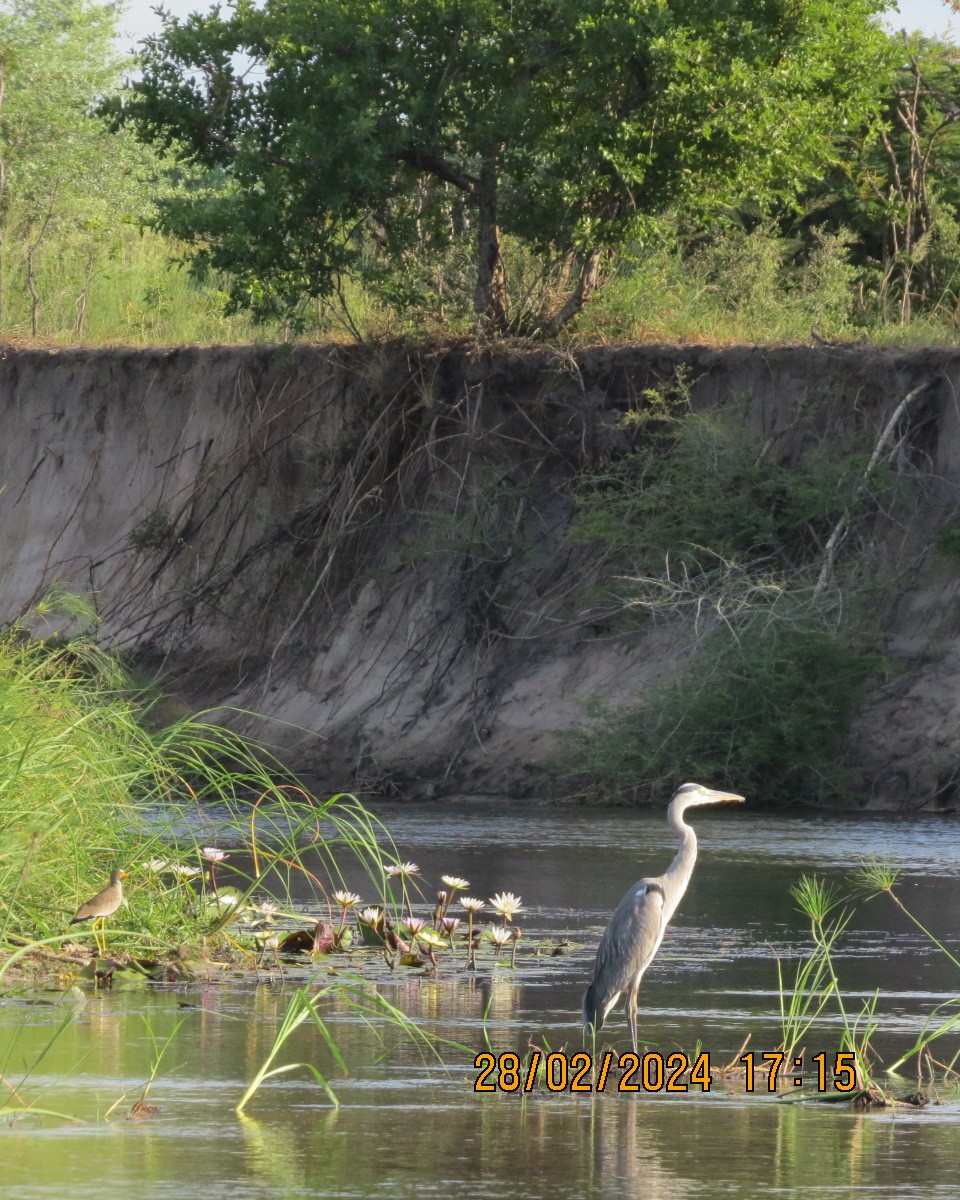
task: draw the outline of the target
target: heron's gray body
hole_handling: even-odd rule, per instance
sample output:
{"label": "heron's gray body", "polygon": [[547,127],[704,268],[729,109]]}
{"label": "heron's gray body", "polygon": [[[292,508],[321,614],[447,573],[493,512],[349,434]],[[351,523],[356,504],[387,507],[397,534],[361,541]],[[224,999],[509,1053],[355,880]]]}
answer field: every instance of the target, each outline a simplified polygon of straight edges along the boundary
{"label": "heron's gray body", "polygon": [[583,1022],[598,1031],[622,995],[626,993],[625,1007],[634,1049],[637,1045],[636,1015],[638,990],[644,972],[658,950],[667,927],[690,881],[697,855],[697,840],[693,829],[683,821],[683,811],[692,806],[725,802],[743,802],[743,796],[715,791],[689,782],[677,790],[668,808],[668,823],[680,838],[680,848],[667,871],[661,877],[641,879],[623,896],[601,938],[592,979],[583,1000]]}
{"label": "heron's gray body", "polygon": [[[666,927],[663,886],[658,879],[641,879],[621,900],[602,939],[598,950],[593,980],[586,992],[583,1004],[584,1023],[600,1029],[609,1013],[616,1005],[624,991],[636,994],[644,971],[660,946]],[[628,1017],[635,1007],[628,998]]]}

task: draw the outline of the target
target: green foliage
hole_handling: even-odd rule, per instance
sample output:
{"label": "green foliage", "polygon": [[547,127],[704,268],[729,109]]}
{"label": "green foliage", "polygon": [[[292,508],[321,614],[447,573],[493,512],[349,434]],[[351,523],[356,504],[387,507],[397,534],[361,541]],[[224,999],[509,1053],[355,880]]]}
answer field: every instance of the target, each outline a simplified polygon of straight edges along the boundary
{"label": "green foliage", "polygon": [[949,520],[941,527],[936,536],[935,545],[938,552],[946,558],[960,558],[960,516],[955,516]]}
{"label": "green foliage", "polygon": [[143,220],[151,211],[152,197],[161,190],[158,159],[137,145],[130,134],[112,135],[91,112],[92,104],[119,81],[122,65],[113,50],[117,7],[84,0],[7,0],[0,12],[0,321],[9,328],[11,314],[6,311],[12,285],[17,298],[28,297],[26,318],[33,336],[42,329],[42,310],[48,298],[42,280],[44,261],[49,260],[50,270],[61,269],[60,257],[72,260],[76,281],[71,325],[83,330],[89,285],[115,254],[122,227]]}
{"label": "green foliage", "polygon": [[[209,897],[172,872],[173,884],[145,864],[155,857],[188,867],[199,878],[200,854],[193,830],[197,805],[217,803],[227,838],[245,843],[253,863],[252,874],[231,873],[242,881],[244,896],[268,881],[282,893],[289,891],[294,877],[323,896],[316,855],[330,880],[339,881],[338,855],[358,856],[384,891],[377,825],[350,797],[317,803],[285,779],[282,768],[257,746],[201,719],[187,719],[153,732],[147,726],[147,707],[119,662],[82,637],[67,640],[54,634],[40,642],[17,625],[0,634],[0,893],[4,898],[0,938],[59,941],[85,935],[63,930],[78,904],[101,890],[115,866],[128,870],[127,905],[113,925],[129,932],[124,944],[150,950],[217,938],[238,908],[223,909]],[[63,617],[65,605],[50,602],[30,614],[31,627]],[[310,846],[311,868],[301,863],[301,846]]]}
{"label": "green foliage", "polygon": [[835,232],[851,231],[850,258],[860,270],[862,290],[858,299],[861,321],[908,324],[924,312],[953,320],[960,292],[960,238],[957,221],[960,194],[960,51],[951,41],[915,36],[897,39],[898,55],[890,64],[884,106],[879,120],[867,127],[836,131],[840,160],[811,189],[802,203],[806,213],[800,224],[801,237],[821,226]]}
{"label": "green foliage", "polygon": [[168,511],[163,507],[158,507],[146,516],[130,534],[130,545],[139,552],[169,549],[175,542],[176,535]]}
{"label": "green foliage", "polygon": [[744,411],[673,414],[655,435],[646,438],[638,449],[613,462],[602,475],[587,478],[570,535],[575,542],[601,541],[625,570],[640,574],[662,571],[668,557],[672,566],[694,574],[715,568],[719,561],[743,566],[763,559],[763,570],[798,568],[819,554],[831,528],[854,501],[866,458],[849,447],[812,446],[795,462],[781,462],[762,445]]}
{"label": "green foliage", "polygon": [[[846,736],[868,681],[884,664],[867,634],[835,616],[834,597],[816,585],[827,541],[841,519],[850,524],[876,500],[864,491],[864,458],[854,445],[811,445],[789,462],[776,458],[773,443],[762,444],[742,411],[685,412],[682,386],[671,408],[655,396],[652,421],[641,425],[642,444],[589,482],[571,532],[572,540],[602,545],[622,610],[658,619],[687,619],[700,641],[684,669],[646,694],[641,704],[604,716],[594,731],[573,737],[557,769],[562,774],[582,777],[590,791],[642,794],[670,789],[688,777],[708,778],[769,804],[814,803],[843,798],[849,790]],[[873,473],[868,482],[889,501],[889,482]],[[848,596],[845,611],[857,608]]]}
{"label": "green foliage", "polygon": [[[0,5],[0,331],[5,335],[138,344],[249,339],[257,332],[249,319],[229,319],[224,311],[227,294],[217,276],[201,289],[172,260],[183,257],[183,248],[142,228],[154,214],[156,201],[194,186],[190,176],[137,143],[129,131],[110,132],[92,109],[118,86],[125,66],[114,51],[117,6],[84,0],[4,0]],[[314,311],[307,327],[334,326],[336,321]],[[282,337],[283,329],[271,329],[267,336]]]}
{"label": "green foliage", "polygon": [[851,718],[864,697],[865,685],[884,662],[868,641],[809,618],[798,618],[796,624],[769,624],[759,617],[741,628],[736,638],[728,629],[713,634],[690,660],[686,669],[668,682],[651,690],[641,704],[609,715],[597,731],[573,736],[559,767],[564,776],[586,775],[590,791],[601,795],[642,796],[671,790],[686,778],[707,778],[719,787],[730,786],[763,805],[806,805],[845,799],[850,787],[846,738]]}
{"label": "green foliage", "polygon": [[[817,226],[802,237],[785,234],[769,221],[750,228],[738,224],[715,227],[709,235],[686,226],[675,215],[661,222],[657,238],[626,253],[612,279],[580,318],[576,335],[586,341],[626,340],[701,341],[809,341],[813,327],[824,337],[880,336],[880,329],[868,327],[859,306],[859,290],[866,271],[854,261],[857,251],[855,234],[844,227]],[[942,337],[943,328],[918,322],[914,336]]]}
{"label": "green foliage", "polygon": [[[513,237],[566,282],[567,303],[532,320],[549,333],[577,312],[594,287],[602,253],[653,232],[655,219],[669,207],[703,217],[744,201],[762,207],[788,199],[835,157],[831,132],[846,124],[859,127],[876,111],[893,48],[874,20],[885,0],[772,0],[751,10],[748,21],[735,0],[688,0],[670,5],[633,0],[612,6],[601,0],[519,0],[507,7],[487,2],[452,6],[444,0],[269,0],[165,22],[163,33],[145,47],[142,75],[110,109],[117,124],[206,173],[201,184],[161,203],[161,226],[191,246],[197,271],[229,271],[231,304],[265,316],[297,312],[305,297],[330,298],[346,275],[371,279],[389,302],[402,309],[430,286],[435,262],[457,243],[470,245],[471,268],[454,287],[473,292],[478,315],[494,329],[518,328],[525,302],[518,297],[509,316],[499,233]],[[427,265],[417,280],[414,261]]]}

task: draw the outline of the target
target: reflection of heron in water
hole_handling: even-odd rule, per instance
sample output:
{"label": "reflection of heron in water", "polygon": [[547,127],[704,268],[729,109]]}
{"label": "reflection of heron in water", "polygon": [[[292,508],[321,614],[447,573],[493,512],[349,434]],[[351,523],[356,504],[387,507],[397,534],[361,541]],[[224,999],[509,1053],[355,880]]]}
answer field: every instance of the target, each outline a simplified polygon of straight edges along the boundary
{"label": "reflection of heron in water", "polygon": [[669,868],[661,877],[642,879],[632,886],[620,902],[601,938],[591,983],[586,992],[583,1003],[583,1024],[599,1030],[625,991],[625,1006],[633,1047],[637,1049],[637,996],[642,975],[658,950],[667,926],[689,884],[697,854],[697,840],[693,829],[683,821],[684,810],[696,806],[728,802],[743,802],[743,796],[709,789],[694,783],[685,783],[674,794],[667,813],[668,823],[681,839],[680,848]]}

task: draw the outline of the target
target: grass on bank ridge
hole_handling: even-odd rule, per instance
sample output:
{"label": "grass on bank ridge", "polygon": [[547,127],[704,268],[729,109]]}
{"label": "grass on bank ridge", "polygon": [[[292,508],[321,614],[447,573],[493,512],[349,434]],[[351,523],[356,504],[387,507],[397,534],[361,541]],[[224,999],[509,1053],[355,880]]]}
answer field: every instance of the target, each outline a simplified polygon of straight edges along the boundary
{"label": "grass on bank ridge", "polygon": [[[573,324],[558,339],[571,346],[626,343],[729,344],[815,343],[819,339],[880,345],[923,346],[957,342],[958,316],[950,294],[903,325],[876,310],[861,272],[849,262],[849,247],[841,235],[823,235],[802,262],[791,257],[789,243],[765,226],[749,232],[739,230],[692,249],[671,235],[625,254]],[[324,301],[305,301],[299,315],[302,328],[281,319],[258,324],[246,313],[227,314],[225,279],[213,277],[201,282],[190,276],[184,248],[152,231],[125,226],[93,270],[87,243],[52,242],[36,263],[37,333],[32,335],[34,304],[24,282],[24,268],[13,251],[4,271],[1,338],[22,345],[150,347],[189,344],[374,341],[401,336],[426,337],[467,335],[475,328],[467,291],[454,289],[450,264],[438,263],[432,285],[402,310],[392,309],[359,280],[343,279],[340,293]],[[506,265],[511,276],[528,277],[534,266],[508,238],[505,242]]]}
{"label": "grass on bank ridge", "polygon": [[[111,920],[110,947],[156,954],[176,946],[223,946],[230,912],[215,901],[199,872],[211,864],[202,860],[198,817],[215,804],[218,833],[251,852],[253,865],[242,892],[249,897],[259,888],[282,899],[296,875],[299,895],[312,891],[318,904],[327,905],[330,888],[340,883],[339,862],[359,857],[379,893],[384,894],[385,833],[352,796],[317,802],[284,776],[280,764],[234,733],[191,717],[153,733],[143,721],[147,711],[119,662],[86,639],[35,638],[16,625],[0,634],[0,950],[43,940],[86,940],[88,927],[67,924],[78,905],[102,889],[115,866],[129,871],[125,904]],[[154,858],[184,869],[181,877],[149,869]]]}

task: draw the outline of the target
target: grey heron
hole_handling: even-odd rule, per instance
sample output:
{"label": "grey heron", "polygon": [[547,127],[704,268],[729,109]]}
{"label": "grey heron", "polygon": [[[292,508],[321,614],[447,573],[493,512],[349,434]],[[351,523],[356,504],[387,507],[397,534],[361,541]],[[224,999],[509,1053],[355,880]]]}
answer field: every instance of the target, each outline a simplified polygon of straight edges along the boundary
{"label": "grey heron", "polygon": [[622,898],[601,938],[592,979],[583,999],[583,1024],[599,1031],[622,994],[626,992],[625,1007],[634,1051],[637,1047],[637,999],[641,978],[658,950],[667,926],[688,886],[696,860],[697,840],[694,830],[683,820],[684,811],[695,806],[744,801],[744,796],[710,789],[695,783],[683,783],[674,794],[667,811],[668,825],[680,837],[680,849],[663,876],[638,880]]}

